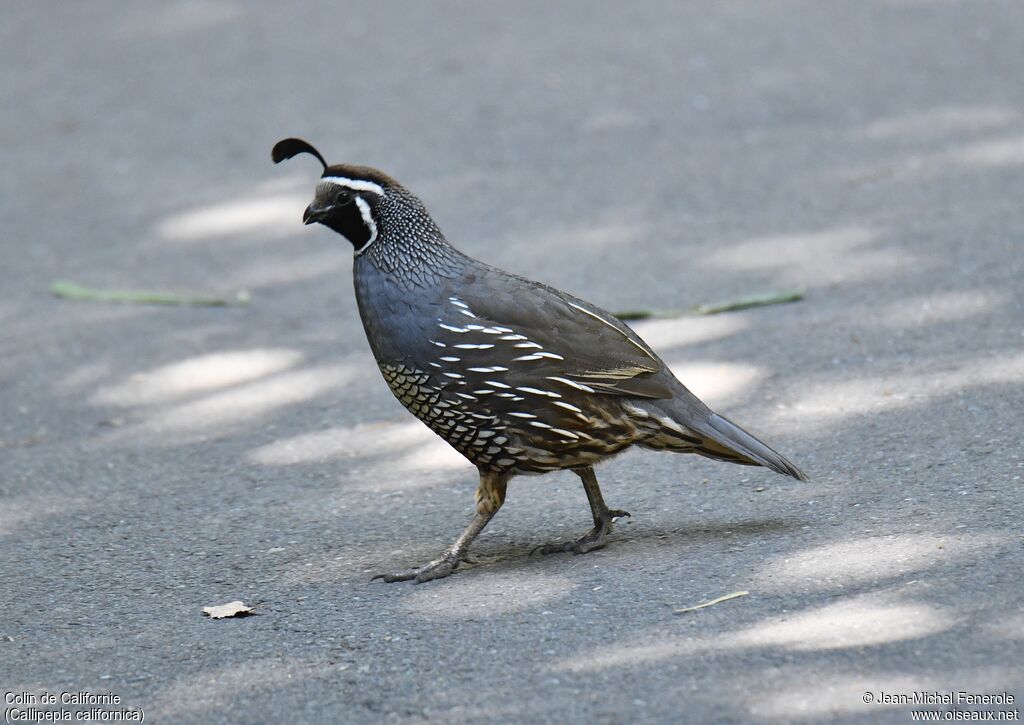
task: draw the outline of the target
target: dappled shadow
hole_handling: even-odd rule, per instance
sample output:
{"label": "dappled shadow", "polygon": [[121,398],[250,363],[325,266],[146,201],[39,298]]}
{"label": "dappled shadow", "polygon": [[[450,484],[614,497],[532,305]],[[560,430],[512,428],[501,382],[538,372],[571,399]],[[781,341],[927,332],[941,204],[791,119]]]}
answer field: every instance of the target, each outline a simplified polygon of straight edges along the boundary
{"label": "dappled shadow", "polygon": [[296,193],[283,195],[263,196],[257,193],[244,195],[244,201],[234,201],[180,213],[160,222],[157,228],[159,236],[172,242],[191,243],[204,243],[225,238],[232,238],[246,242],[261,241],[269,236],[287,238],[294,236],[295,216],[294,210],[308,203],[307,194]]}
{"label": "dappled shadow", "polygon": [[608,644],[595,651],[582,653],[578,657],[554,663],[553,670],[580,672],[618,667],[652,666],[670,658],[707,656],[710,652],[725,657],[732,651],[756,648],[777,648],[785,650],[812,651],[876,646],[943,633],[956,623],[948,613],[925,604],[901,601],[890,601],[874,596],[857,598],[793,613],[710,639],[695,638],[688,634],[667,639],[660,631],[649,633],[658,643],[645,645],[627,644],[622,645]]}
{"label": "dappled shadow", "polygon": [[[893,654],[933,641],[996,641],[1015,629],[983,625],[980,608],[959,597],[950,577],[1012,545],[1011,529],[956,530],[976,515],[927,497],[921,483],[895,488],[888,469],[863,454],[899,416],[934,417],[954,402],[997,395],[1024,382],[1022,360],[1009,340],[968,354],[946,349],[905,371],[902,354],[877,343],[888,332],[975,324],[1013,303],[1013,293],[1000,289],[899,293],[866,317],[842,323],[852,349],[871,349],[832,365],[836,347],[794,370],[788,358],[806,351],[804,317],[819,317],[823,290],[800,305],[705,318],[649,321],[635,324],[694,393],[769,439],[824,480],[804,484],[776,483],[767,474],[684,457],[635,455],[601,468],[607,496],[635,514],[617,526],[607,549],[584,557],[530,555],[534,546],[585,530],[585,507],[575,482],[542,495],[536,482],[512,491],[507,505],[476,547],[479,562],[449,580],[418,588],[369,583],[371,574],[428,560],[454,538],[471,510],[475,473],[462,459],[416,421],[400,415],[362,346],[356,319],[327,320],[250,339],[207,318],[194,329],[167,329],[168,338],[192,339],[188,351],[165,349],[144,365],[109,356],[64,367],[47,393],[93,425],[84,454],[98,460],[143,452],[128,464],[128,477],[179,465],[183,470],[117,493],[102,508],[85,498],[62,499],[58,487],[11,501],[1,523],[4,540],[51,547],[62,529],[85,513],[94,521],[78,535],[107,554],[104,571],[145,570],[153,593],[176,602],[177,611],[152,633],[138,629],[142,669],[160,670],[159,641],[209,603],[242,595],[257,603],[262,621],[231,623],[245,642],[257,631],[276,644],[315,641],[342,621],[353,627],[345,641],[325,642],[322,652],[284,661],[262,647],[236,663],[211,669],[197,651],[181,658],[185,672],[166,683],[114,673],[127,691],[138,691],[161,717],[186,718],[223,709],[240,699],[374,676],[398,684],[401,658],[432,643],[453,625],[466,637],[486,637],[495,625],[528,638],[550,618],[561,633],[539,666],[531,655],[502,650],[508,672],[535,669],[538,682],[580,683],[594,677],[678,677],[713,667],[740,673],[724,692],[743,716],[788,719],[864,714],[848,697],[869,689],[948,685],[932,668],[885,667]],[[759,239],[706,253],[704,266],[826,290],[829,284],[870,287],[889,274],[905,274],[908,260],[877,233],[838,231]],[[750,658],[785,662],[789,678],[772,689],[747,677],[744,663]],[[685,619],[670,610],[740,588],[751,595]],[[84,636],[66,647],[110,647],[95,631],[111,626],[112,614],[89,613]],[[508,694],[525,685],[498,678],[489,713],[524,712]],[[269,287],[297,285],[314,296],[320,283],[300,270],[282,268],[282,278],[262,277]],[[849,672],[828,659],[835,652],[866,653],[878,665]],[[930,511],[912,532],[895,512],[901,505]],[[474,708],[439,698],[450,719],[474,719]],[[151,326],[153,313],[116,316],[126,330]],[[899,478],[914,476],[911,456],[934,457],[911,442]],[[715,485],[673,489],[674,470]],[[187,512],[188,527],[158,525],[172,507]],[[35,678],[67,651],[60,646],[37,660]],[[464,671],[454,652],[444,651],[437,671]],[[131,543],[141,535],[162,554],[141,556]],[[42,583],[56,586],[69,569],[59,568]],[[804,688],[793,685],[795,671],[816,683]],[[103,601],[99,589],[82,593],[87,601]],[[867,476],[883,484],[849,488]],[[638,607],[648,613],[634,625],[629,617]],[[769,492],[749,494],[752,478]]]}
{"label": "dappled shadow", "polygon": [[93,402],[100,405],[129,407],[172,402],[190,394],[231,387],[273,374],[295,366],[303,357],[298,351],[282,349],[256,349],[252,350],[223,352],[198,356],[151,371],[136,374],[120,385],[100,389],[93,397]]}
{"label": "dappled shadow", "polygon": [[1018,385],[1024,382],[1024,352],[1015,355],[989,356],[972,360],[957,359],[955,369],[949,369],[949,361],[938,361],[927,366],[923,364],[913,372],[872,375],[838,381],[804,382],[804,394],[775,415],[784,423],[811,426],[823,434],[826,426],[839,426],[851,417],[873,413],[894,412],[925,405],[945,396],[962,395],[966,389]]}
{"label": "dappled shadow", "polygon": [[881,537],[871,536],[832,543],[785,556],[767,564],[756,578],[760,589],[782,592],[795,588],[839,591],[852,589],[918,573],[959,561],[985,556],[987,548],[1009,546],[1013,539],[1011,534],[996,535],[986,534],[937,536],[933,534],[905,534]]}
{"label": "dappled shadow", "polygon": [[[905,353],[877,342],[892,331],[940,329],[997,315],[1014,300],[1009,290],[895,293],[867,317],[843,318],[841,333],[856,356],[826,339],[822,350],[807,349],[805,319],[835,314],[822,284],[800,305],[707,318],[651,321],[635,325],[694,391],[822,476],[808,485],[777,482],[768,474],[680,456],[632,455],[601,468],[608,500],[633,511],[634,519],[618,524],[607,549],[584,557],[530,555],[533,546],[584,531],[587,511],[576,483],[543,489],[539,481],[513,487],[508,504],[475,548],[480,562],[448,580],[418,587],[369,583],[372,574],[432,558],[457,534],[471,510],[475,473],[461,458],[397,408],[364,351],[357,319],[336,312],[288,329],[245,334],[190,312],[179,318],[149,312],[117,317],[126,334],[141,335],[159,318],[168,338],[191,339],[187,350],[157,344],[145,363],[109,355],[64,366],[47,393],[80,421],[92,421],[84,451],[96,473],[112,458],[132,485],[113,487],[104,504],[79,496],[70,508],[59,487],[43,482],[36,501],[14,498],[3,518],[3,541],[44,549],[55,546],[68,526],[76,527],[78,566],[102,550],[102,572],[142,571],[148,595],[117,604],[86,584],[80,598],[111,610],[47,615],[89,623],[77,637],[40,655],[21,680],[30,688],[72,650],[113,651],[105,631],[128,609],[143,612],[150,601],[172,601],[175,608],[151,632],[135,614],[136,670],[157,672],[167,664],[160,643],[168,637],[206,640],[210,624],[197,619],[199,606],[240,597],[256,603],[262,617],[230,624],[204,648],[182,650],[168,682],[114,671],[119,687],[142,698],[162,717],[186,719],[229,708],[235,702],[324,686],[361,687],[369,678],[400,691],[404,660],[435,649],[434,676],[473,678],[471,666],[443,642],[453,628],[467,642],[489,642],[496,628],[522,645],[495,647],[504,672],[485,687],[489,714],[525,711],[517,701],[526,686],[582,687],[594,677],[657,682],[718,670],[736,673],[719,694],[739,717],[816,719],[865,712],[848,698],[869,689],[949,685],[935,667],[890,665],[915,647],[1003,641],[1007,625],[995,627],[953,580],[1012,545],[1011,521],[981,528],[985,510],[949,506],[949,479],[934,493],[915,461],[936,460],[930,446],[910,437],[904,416],[945,417],[964,400],[989,401],[1024,382],[1024,369],[1010,339],[973,352],[945,349],[905,370]],[[789,263],[771,258],[776,242],[740,241],[733,251],[708,251],[704,268],[805,285],[820,265],[799,258],[818,244],[839,260],[821,280],[870,290],[914,256],[887,251],[893,236],[840,231],[795,235]],[[481,715],[471,704],[425,690],[429,671],[398,699],[428,698],[453,721]],[[752,594],[697,614],[672,616],[676,608],[742,588]],[[270,288],[301,288],[306,296],[331,295],[317,278],[298,273],[295,279],[264,278]],[[751,657],[787,674],[770,687],[748,675]],[[211,668],[210,652],[236,652],[234,642],[247,642],[245,656]],[[856,653],[873,664],[850,670],[829,659],[836,653]],[[59,587],[75,567],[66,564],[42,579],[42,587]],[[294,643],[314,642],[315,653],[279,658]],[[45,607],[45,588],[26,595],[24,606]],[[366,714],[394,709],[378,700],[356,706]],[[716,483],[678,488],[678,476]],[[992,683],[1007,681],[1006,671],[989,671]],[[551,637],[536,657],[538,631]],[[899,511],[924,509],[916,522]],[[341,627],[345,640],[322,638]],[[896,435],[900,450],[880,443]],[[964,434],[955,426],[941,440]],[[815,684],[797,687],[797,674]],[[883,461],[905,459],[897,470]]]}
{"label": "dappled shadow", "polygon": [[936,139],[965,133],[986,132],[995,129],[1001,129],[1024,121],[1024,113],[1020,109],[1006,106],[941,106],[933,108],[912,111],[904,114],[872,120],[864,126],[862,132],[866,138],[875,140],[905,139],[917,143],[932,142]]}
{"label": "dappled shadow", "polygon": [[879,230],[865,227],[848,227],[798,234],[761,237],[729,244],[705,257],[705,264],[719,269],[770,272],[774,279],[813,288],[831,285],[841,280],[846,285],[895,273],[912,265],[915,259],[901,248],[886,242]]}
{"label": "dappled shadow", "polygon": [[[399,43],[367,30],[392,26],[379,6],[320,8],[324,19],[293,28],[287,7],[264,16],[234,2],[182,2],[135,12],[100,28],[89,13],[71,8],[61,22],[129,50],[118,76],[100,62],[106,52],[94,44],[70,58],[70,37],[41,58],[11,29],[38,27],[29,9],[2,29],[11,107],[30,120],[12,146],[0,204],[14,221],[5,244],[6,297],[0,302],[0,677],[8,687],[112,690],[166,721],[272,719],[286,702],[294,719],[674,721],[685,710],[724,721],[906,719],[907,709],[865,706],[862,692],[1019,687],[1024,331],[1019,240],[1023,117],[1016,91],[984,69],[985,47],[962,53],[949,41],[1001,30],[961,2],[820,6],[737,4],[697,12],[683,5],[575,14],[581,39],[592,38],[585,72],[561,56],[523,49],[533,22],[559,23],[556,6],[498,19],[477,8],[459,18],[449,46],[420,28],[435,28],[435,11],[407,9],[416,34],[397,28]],[[537,544],[578,536],[591,524],[585,497],[571,474],[518,479],[474,550],[480,561],[451,578],[414,588],[369,577],[436,556],[460,532],[473,508],[476,470],[402,410],[381,379],[366,345],[348,280],[351,249],[322,229],[302,229],[317,167],[273,168],[266,157],[272,140],[296,127],[340,160],[371,161],[421,193],[442,226],[465,251],[614,309],[666,310],[794,286],[807,292],[800,304],[633,324],[689,387],[722,413],[759,434],[811,474],[808,484],[689,456],[630,451],[598,470],[606,501],[634,516],[615,525],[608,547],[588,555],[531,555]],[[246,308],[152,308],[54,300],[46,286],[60,276],[109,287],[254,293]],[[200,607],[243,597],[260,615],[237,621],[205,620]],[[941,80],[951,65],[921,69],[901,47],[956,65],[965,83]],[[366,58],[404,69],[383,85],[366,74]],[[672,611],[741,590],[749,595],[681,615]],[[352,54],[321,86],[326,51]],[[485,74],[517,68],[514,94]],[[216,66],[233,82],[208,85],[201,69]],[[631,31],[645,38],[642,49],[615,51]],[[134,61],[160,58],[175,76]],[[279,78],[269,67],[302,68]]]}
{"label": "dappled shadow", "polygon": [[420,587],[403,598],[403,605],[410,615],[447,623],[455,623],[466,620],[484,620],[530,610],[536,611],[572,594],[579,583],[568,576],[539,573],[520,569],[513,572],[507,570],[477,577],[459,577],[448,587]]}
{"label": "dappled shadow", "polygon": [[909,156],[896,163],[845,172],[842,178],[855,183],[885,179],[896,181],[925,181],[952,174],[1018,167],[1024,165],[1024,135],[1007,136],[950,147],[940,151]]}
{"label": "dappled shadow", "polygon": [[[650,556],[678,555],[700,557],[702,547],[718,543],[727,543],[732,546],[795,531],[806,526],[800,522],[774,519],[711,523],[672,528],[644,524],[630,525],[629,519],[621,519],[609,541],[617,561],[625,568]],[[372,547],[351,543],[340,544],[316,561],[293,560],[293,567],[283,572],[283,580],[290,582],[339,582],[349,577],[356,561],[364,562],[374,574],[396,568],[401,564],[411,565],[431,560],[439,554],[443,545],[436,539],[389,541]],[[471,577],[474,581],[492,576],[489,571],[501,576],[547,576],[543,573],[564,568],[569,574],[592,565],[587,562],[606,556],[607,551],[596,557],[579,557],[569,554],[542,555],[537,552],[538,545],[553,542],[551,533],[539,532],[531,541],[495,541],[485,533],[474,548],[474,562],[460,568],[461,572],[477,570]],[[453,538],[458,532],[458,527],[446,526],[445,533]],[[469,509],[460,514],[468,520]]]}

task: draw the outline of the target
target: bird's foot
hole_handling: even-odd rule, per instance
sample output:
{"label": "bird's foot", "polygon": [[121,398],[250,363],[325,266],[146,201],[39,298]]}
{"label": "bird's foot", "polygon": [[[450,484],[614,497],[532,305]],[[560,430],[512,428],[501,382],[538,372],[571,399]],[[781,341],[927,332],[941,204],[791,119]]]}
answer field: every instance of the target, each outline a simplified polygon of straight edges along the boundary
{"label": "bird's foot", "polygon": [[381,579],[388,583],[411,580],[418,584],[437,579],[447,577],[455,571],[461,561],[465,561],[469,563],[477,563],[466,555],[461,556],[455,553],[449,552],[441,557],[421,566],[397,572],[375,575],[371,580]]}
{"label": "bird's foot", "polygon": [[631,516],[628,512],[620,510],[605,510],[602,514],[599,521],[592,530],[576,541],[565,542],[543,545],[533,550],[544,554],[570,552],[577,554],[583,554],[604,547],[607,542],[607,535],[611,530],[614,519]]}

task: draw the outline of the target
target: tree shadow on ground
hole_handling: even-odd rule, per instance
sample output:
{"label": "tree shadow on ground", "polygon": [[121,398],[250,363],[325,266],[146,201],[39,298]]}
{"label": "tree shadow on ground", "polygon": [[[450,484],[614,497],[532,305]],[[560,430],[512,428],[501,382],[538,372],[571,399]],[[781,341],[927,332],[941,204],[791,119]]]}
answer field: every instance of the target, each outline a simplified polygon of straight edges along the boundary
{"label": "tree shadow on ground", "polygon": [[[403,415],[376,374],[347,285],[348,250],[325,236],[293,234],[310,181],[298,173],[277,183],[207,180],[201,187],[169,168],[159,178],[182,196],[125,213],[139,228],[78,228],[88,209],[81,205],[52,231],[97,242],[89,247],[63,242],[47,252],[113,286],[130,271],[143,286],[183,283],[165,270],[190,273],[189,286],[226,291],[245,285],[256,294],[246,310],[179,310],[75,305],[45,296],[56,262],[37,259],[30,295],[4,301],[3,398],[12,401],[1,427],[0,542],[5,587],[1,679],[15,690],[112,689],[159,719],[229,718],[240,708],[270,713],[277,702],[305,703],[313,720],[326,700],[353,719],[621,719],[675,720],[687,706],[721,714],[720,721],[906,719],[906,709],[864,706],[862,692],[958,689],[1021,691],[1019,571],[1021,351],[1021,257],[1004,224],[1021,165],[1018,111],[1001,103],[943,104],[830,122],[828,134],[786,145],[789,160],[730,135],[702,176],[668,159],[655,189],[592,189],[579,191],[551,171],[570,201],[493,174],[419,171],[446,221],[463,225],[468,250],[611,307],[675,307],[787,284],[809,289],[803,303],[702,320],[661,321],[636,325],[693,389],[807,467],[814,479],[806,485],[690,457],[629,453],[601,468],[606,498],[635,515],[618,526],[607,549],[585,556],[529,556],[535,545],[580,534],[590,525],[578,482],[568,476],[515,481],[506,506],[476,546],[482,564],[422,587],[369,582],[370,575],[433,557],[458,533],[472,505],[475,472]],[[260,616],[218,623],[201,618],[201,607],[238,598],[255,605]],[[806,121],[784,116],[758,122],[778,142],[806,131]],[[497,197],[523,203],[491,213],[467,197],[487,183]],[[750,595],[683,616],[672,610],[741,590]],[[708,190],[735,184],[728,198],[753,204],[739,217]]]}

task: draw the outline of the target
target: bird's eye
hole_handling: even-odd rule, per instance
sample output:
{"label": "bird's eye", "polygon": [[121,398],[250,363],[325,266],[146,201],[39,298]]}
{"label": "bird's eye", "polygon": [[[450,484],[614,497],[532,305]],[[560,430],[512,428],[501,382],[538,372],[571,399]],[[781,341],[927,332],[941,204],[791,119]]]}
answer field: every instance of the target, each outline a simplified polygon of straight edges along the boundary
{"label": "bird's eye", "polygon": [[335,203],[338,205],[344,205],[352,201],[352,194],[348,190],[344,189],[339,189],[335,192],[334,197]]}

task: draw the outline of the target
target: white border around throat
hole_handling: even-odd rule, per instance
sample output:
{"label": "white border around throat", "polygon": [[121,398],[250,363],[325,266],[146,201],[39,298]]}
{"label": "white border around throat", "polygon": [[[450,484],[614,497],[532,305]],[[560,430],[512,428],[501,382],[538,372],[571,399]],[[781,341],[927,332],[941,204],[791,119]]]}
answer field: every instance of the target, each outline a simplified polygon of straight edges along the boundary
{"label": "white border around throat", "polygon": [[378,238],[378,231],[376,223],[373,218],[369,203],[359,196],[355,196],[354,201],[359,209],[363,220],[365,224],[370,231],[370,236],[367,242],[354,252],[356,256],[360,255],[368,249]]}

